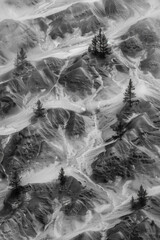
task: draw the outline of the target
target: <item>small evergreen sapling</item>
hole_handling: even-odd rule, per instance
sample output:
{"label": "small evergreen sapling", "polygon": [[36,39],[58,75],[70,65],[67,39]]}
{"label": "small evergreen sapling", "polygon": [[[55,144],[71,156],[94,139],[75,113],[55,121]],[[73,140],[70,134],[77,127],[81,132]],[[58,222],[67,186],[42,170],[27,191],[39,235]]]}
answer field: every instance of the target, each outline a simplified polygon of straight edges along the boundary
{"label": "small evergreen sapling", "polygon": [[147,201],[147,192],[143,187],[142,185],[141,185],[139,190],[137,194],[138,199],[137,197],[137,199],[140,206],[143,207],[146,205]]}
{"label": "small evergreen sapling", "polygon": [[45,108],[43,108],[43,105],[39,99],[36,104],[37,106],[37,107],[34,111],[34,113],[36,118],[45,117]]}
{"label": "small evergreen sapling", "polygon": [[133,99],[134,98],[136,97],[135,91],[134,93],[135,87],[133,85],[132,81],[130,78],[129,84],[124,94],[124,98],[123,102],[128,102],[130,107],[132,107]]}

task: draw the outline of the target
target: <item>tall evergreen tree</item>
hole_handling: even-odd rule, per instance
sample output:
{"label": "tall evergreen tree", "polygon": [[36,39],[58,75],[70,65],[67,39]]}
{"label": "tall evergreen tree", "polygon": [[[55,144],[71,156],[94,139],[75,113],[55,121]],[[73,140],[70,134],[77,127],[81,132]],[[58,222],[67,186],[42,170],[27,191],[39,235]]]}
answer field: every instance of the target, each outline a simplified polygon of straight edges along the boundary
{"label": "tall evergreen tree", "polygon": [[37,107],[34,111],[35,117],[37,118],[41,117],[45,117],[45,108],[43,108],[43,105],[39,99],[36,104],[37,106]]}
{"label": "tall evergreen tree", "polygon": [[103,33],[101,36],[101,49],[100,47],[101,56],[104,58],[106,54],[110,54],[111,52],[110,48],[109,48],[107,40],[105,35]]}
{"label": "tall evergreen tree", "polygon": [[65,173],[63,168],[61,168],[58,179],[60,181],[60,185],[63,186],[65,184],[66,180],[66,178]]}
{"label": "tall evergreen tree", "polygon": [[15,68],[12,74],[13,75],[13,79],[19,79],[19,77],[24,80],[28,79],[28,78],[30,75],[33,69],[33,67],[27,59],[26,51],[22,48],[21,48],[19,52],[18,51],[17,56],[15,62]]}
{"label": "tall evergreen tree", "polygon": [[99,56],[99,57],[103,57],[103,59],[106,55],[107,54],[111,54],[111,49],[108,45],[108,42],[106,37],[104,33],[102,33],[102,29],[100,28],[99,30],[99,34],[95,36],[94,37],[92,40],[91,48],[90,49],[92,53]]}
{"label": "tall evergreen tree", "polygon": [[141,185],[139,190],[137,194],[138,203],[139,203],[141,207],[142,205],[142,207],[146,205],[147,201],[147,192],[143,187],[142,185]]}
{"label": "tall evergreen tree", "polygon": [[132,107],[133,98],[137,97],[136,96],[135,91],[134,93],[135,87],[133,85],[132,81],[130,78],[129,84],[124,94],[124,100],[122,101],[127,102],[128,102],[130,107]]}

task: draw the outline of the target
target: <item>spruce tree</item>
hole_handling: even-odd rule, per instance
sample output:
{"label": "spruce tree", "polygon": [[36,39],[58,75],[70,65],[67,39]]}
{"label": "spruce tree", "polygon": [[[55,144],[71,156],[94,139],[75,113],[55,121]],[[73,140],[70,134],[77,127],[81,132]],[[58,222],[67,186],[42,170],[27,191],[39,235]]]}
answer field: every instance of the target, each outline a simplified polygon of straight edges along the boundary
{"label": "spruce tree", "polygon": [[102,42],[101,37],[102,39],[102,30],[100,27],[99,32],[99,34],[97,36],[97,51],[99,56],[100,56],[101,50],[101,46]]}
{"label": "spruce tree", "polygon": [[132,81],[130,78],[129,84],[124,94],[124,98],[123,102],[128,102],[130,107],[132,107],[133,98],[137,97],[136,96],[135,91],[134,93],[135,87],[133,85]]}
{"label": "spruce tree", "polygon": [[33,67],[30,63],[30,62],[27,61],[27,57],[26,52],[22,47],[19,52],[18,51],[17,56],[15,62],[15,68],[12,74],[13,75],[13,79],[16,79],[20,77],[22,79],[28,79],[29,76],[33,69]]}
{"label": "spruce tree", "polygon": [[142,185],[141,185],[139,190],[137,194],[138,199],[137,197],[137,199],[140,206],[143,207],[146,205],[147,201],[147,192],[143,187]]}
{"label": "spruce tree", "polygon": [[92,38],[92,53],[96,55],[97,53],[97,36],[94,36],[93,40]]}
{"label": "spruce tree", "polygon": [[111,49],[108,45],[108,42],[106,37],[104,33],[102,33],[102,29],[100,28],[99,30],[99,34],[95,36],[94,37],[92,40],[91,48],[89,48],[93,54],[100,56],[98,57],[103,57],[103,59],[106,55],[107,54],[111,54]]}
{"label": "spruce tree", "polygon": [[110,48],[109,48],[107,40],[105,35],[103,33],[101,36],[101,45],[100,52],[102,57],[104,58],[106,55],[106,54],[110,54],[111,52]]}
{"label": "spruce tree", "polygon": [[36,118],[45,117],[45,108],[43,108],[43,105],[39,99],[36,104],[37,106],[37,107],[34,111],[34,113]]}
{"label": "spruce tree", "polygon": [[60,186],[63,186],[65,184],[66,180],[66,178],[65,173],[63,168],[61,168],[58,179],[60,182]]}

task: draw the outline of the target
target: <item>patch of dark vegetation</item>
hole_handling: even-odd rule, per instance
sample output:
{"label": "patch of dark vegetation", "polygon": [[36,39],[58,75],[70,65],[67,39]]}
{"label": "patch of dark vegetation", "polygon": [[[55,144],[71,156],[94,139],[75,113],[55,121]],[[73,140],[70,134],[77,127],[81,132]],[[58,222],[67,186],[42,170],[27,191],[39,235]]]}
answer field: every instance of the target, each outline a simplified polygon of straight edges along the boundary
{"label": "patch of dark vegetation", "polygon": [[134,57],[140,52],[143,50],[143,45],[140,40],[135,37],[132,37],[128,39],[121,42],[120,47],[120,48],[124,55],[125,54],[129,56]]}
{"label": "patch of dark vegetation", "polygon": [[122,157],[118,156],[112,152],[111,151],[109,155],[107,152],[102,152],[104,153],[99,154],[92,165],[93,172],[91,177],[98,183],[98,182],[102,182],[106,183],[110,181],[113,181],[113,183],[116,179],[116,177],[120,177],[124,179],[128,178],[133,177],[134,173],[133,163],[129,160],[131,159],[123,159]]}
{"label": "patch of dark vegetation", "polygon": [[86,232],[79,235],[72,239],[70,240],[94,240],[92,239],[97,240],[102,240],[102,234],[99,232],[93,232],[89,231],[91,232]]}
{"label": "patch of dark vegetation", "polygon": [[52,219],[52,216],[57,207],[61,206],[61,211],[68,216],[84,216],[89,209],[93,209],[94,205],[93,205],[92,201],[95,196],[95,194],[92,189],[88,189],[81,184],[81,182],[77,181],[74,177],[66,176],[64,171],[62,168],[58,178],[55,182],[39,184],[33,184],[22,186],[16,180],[16,187],[14,182],[14,186],[5,198],[3,207],[0,212],[0,229],[5,237],[6,235],[5,229],[8,228],[7,236],[16,236],[18,240],[24,236],[28,238],[29,237],[35,238],[37,234],[41,231],[43,231]]}
{"label": "patch of dark vegetation", "polygon": [[92,200],[95,196],[94,192],[91,190],[86,188],[78,181],[74,178],[72,177],[68,177],[65,179],[65,183],[62,185],[60,185],[59,192],[60,193],[59,198],[62,203],[62,209],[61,209],[66,215],[71,216],[84,216],[88,210],[89,209],[93,209],[94,207]]}
{"label": "patch of dark vegetation", "polygon": [[102,29],[100,27],[99,34],[95,36],[94,37],[92,40],[92,44],[89,46],[88,51],[92,53],[92,54],[101,58],[104,58],[111,54],[112,50],[111,52],[111,47],[109,46],[108,41],[104,33],[102,33]]}
{"label": "patch of dark vegetation", "polygon": [[114,227],[108,230],[107,233],[107,240],[112,240],[116,239],[119,240],[123,239],[138,240],[146,239],[150,240],[155,239],[159,239],[160,229],[158,225],[152,220],[149,219],[143,212],[144,211],[137,211],[132,214],[122,217],[122,218],[121,222]]}
{"label": "patch of dark vegetation", "polygon": [[136,24],[132,25],[126,34],[122,36],[122,39],[125,40],[129,37],[132,37],[138,35],[139,39],[143,44],[146,48],[148,46],[152,46],[157,43],[158,43],[159,38],[157,34],[156,33],[156,26],[157,28],[159,24],[159,20],[158,19],[146,18],[145,19],[138,21]]}
{"label": "patch of dark vegetation", "polygon": [[91,166],[92,168],[92,174],[91,178],[95,181],[99,183],[99,182],[103,182],[105,183],[110,181],[114,182],[115,181],[117,177],[121,177],[123,179],[127,179],[131,178],[133,179],[136,172],[138,172],[143,173],[144,169],[144,166],[148,164],[152,165],[153,164],[153,160],[148,157],[148,155],[142,152],[137,149],[124,148],[124,152],[122,154],[121,149],[121,147],[124,147],[121,142],[116,145],[115,144],[109,148],[108,145],[106,151],[107,152],[100,153],[95,159]]}
{"label": "patch of dark vegetation", "polygon": [[41,143],[41,139],[39,135],[34,132],[30,132],[30,129],[26,128],[21,131],[20,132],[13,135],[3,150],[4,158],[3,156],[2,164],[7,174],[11,175],[13,171],[17,171],[19,172],[29,165],[30,161],[37,157],[40,151]]}
{"label": "patch of dark vegetation", "polygon": [[16,107],[16,104],[11,97],[6,96],[2,96],[1,98],[0,96],[0,116],[4,117],[7,113],[15,107]]}
{"label": "patch of dark vegetation", "polygon": [[[48,224],[51,219],[52,214],[54,210],[54,208],[51,201],[52,197],[49,197],[49,192],[45,197],[44,193],[48,186],[43,185],[37,189],[33,186],[26,185],[22,187],[21,186],[15,189],[11,190],[11,192],[7,195],[5,199],[3,208],[0,213],[1,217],[0,221],[1,223],[0,228],[4,236],[6,235],[5,229],[8,229],[7,235],[11,240],[11,236],[16,237],[15,239],[19,239],[25,237],[30,237],[35,238],[38,232],[43,227]],[[41,227],[37,228],[37,224]]]}
{"label": "patch of dark vegetation", "polygon": [[147,18],[137,22],[137,23],[131,26],[126,34],[124,34],[121,38],[123,41],[120,45],[122,52],[132,57],[135,57],[137,54],[138,53],[144,49],[145,50],[150,51],[151,48],[159,47],[159,41],[160,39],[157,33],[157,29],[159,29],[159,20],[157,19]]}
{"label": "patch of dark vegetation", "polygon": [[155,78],[159,78],[160,74],[160,53],[159,48],[151,48],[147,55],[146,59],[142,60],[139,67],[140,67],[141,70],[145,73],[146,73],[150,72]]}
{"label": "patch of dark vegetation", "polygon": [[135,201],[134,197],[132,197],[131,202],[131,209],[134,210],[140,209],[146,206],[148,200],[148,196],[146,195],[148,195],[146,190],[144,189],[142,185],[141,185],[139,190],[137,194],[137,198]]}

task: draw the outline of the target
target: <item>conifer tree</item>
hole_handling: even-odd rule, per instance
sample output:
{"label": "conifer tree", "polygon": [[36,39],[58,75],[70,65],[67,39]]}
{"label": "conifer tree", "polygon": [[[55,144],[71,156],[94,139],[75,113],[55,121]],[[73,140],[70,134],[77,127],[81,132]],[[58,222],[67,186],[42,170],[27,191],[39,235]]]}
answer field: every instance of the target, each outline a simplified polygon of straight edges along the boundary
{"label": "conifer tree", "polygon": [[60,181],[60,185],[63,186],[65,184],[66,180],[66,178],[65,173],[63,168],[61,168],[58,179]]}
{"label": "conifer tree", "polygon": [[147,192],[143,187],[142,185],[141,185],[139,190],[137,194],[138,203],[139,203],[141,207],[145,206],[147,202]]}
{"label": "conifer tree", "polygon": [[102,35],[102,30],[101,27],[99,30],[99,34],[97,36],[97,51],[99,56],[100,56],[101,48],[102,39],[101,41]]}
{"label": "conifer tree", "polygon": [[103,35],[105,34],[101,35],[101,49],[100,47],[101,56],[104,58],[106,54],[110,54],[111,52],[111,51],[108,45],[107,40],[105,35]]}
{"label": "conifer tree", "polygon": [[102,33],[102,29],[100,27],[99,32],[99,34],[93,37],[95,38],[92,39],[92,43],[91,48],[90,47],[92,53],[99,56],[99,57],[103,57],[103,59],[106,55],[107,54],[111,54],[111,49],[108,45],[108,42],[106,37],[104,33]]}
{"label": "conifer tree", "polygon": [[34,111],[34,113],[36,118],[45,117],[45,108],[43,108],[43,105],[39,99],[36,104],[37,106],[37,107]]}
{"label": "conifer tree", "polygon": [[135,91],[134,93],[135,87],[133,85],[132,81],[130,78],[129,84],[124,94],[124,98],[123,102],[128,102],[130,107],[132,107],[133,98],[137,97],[136,96]]}
{"label": "conifer tree", "polygon": [[20,179],[19,175],[17,171],[14,171],[11,176],[10,182],[10,186],[15,189],[17,189],[21,184],[21,177]]}
{"label": "conifer tree", "polygon": [[97,36],[94,36],[93,40],[92,38],[92,53],[96,55],[97,53]]}
{"label": "conifer tree", "polygon": [[25,79],[28,78],[33,69],[33,67],[30,63],[30,62],[27,61],[27,57],[26,52],[22,47],[19,52],[18,51],[17,56],[15,62],[15,68],[12,74],[13,74],[13,78],[16,79],[20,77],[21,77],[22,80],[25,76]]}

